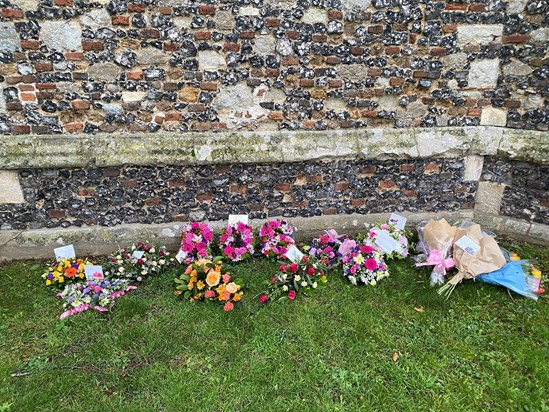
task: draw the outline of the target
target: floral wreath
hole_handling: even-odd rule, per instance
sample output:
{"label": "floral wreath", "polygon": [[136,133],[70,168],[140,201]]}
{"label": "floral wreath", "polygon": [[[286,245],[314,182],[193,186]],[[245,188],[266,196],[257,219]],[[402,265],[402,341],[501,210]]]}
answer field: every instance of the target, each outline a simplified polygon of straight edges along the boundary
{"label": "floral wreath", "polygon": [[207,223],[193,222],[188,224],[184,225],[182,232],[182,239],[180,248],[182,256],[182,263],[188,265],[197,259],[211,259],[211,243],[214,237],[213,234],[212,229]]}
{"label": "floral wreath", "polygon": [[74,283],[83,282],[85,279],[85,266],[90,266],[94,264],[86,259],[66,258],[57,260],[53,265],[48,267],[47,271],[42,276],[46,286],[52,286],[61,287]]}
{"label": "floral wreath", "polygon": [[[409,249],[408,240],[406,236],[405,231],[395,227],[395,225],[391,223],[385,224],[380,224],[378,223],[370,228],[364,239],[364,244],[373,247],[378,253],[384,254],[385,258],[391,259],[392,258],[402,259],[407,257],[409,253]],[[376,240],[380,233],[384,232],[393,239],[398,242],[398,247],[391,253],[387,254],[376,244]]]}
{"label": "floral wreath", "polygon": [[219,248],[222,255],[231,261],[234,262],[242,261],[251,257],[255,252],[254,243],[255,239],[252,226],[239,222],[234,224],[228,225],[221,231],[221,235],[219,241]]}
{"label": "floral wreath", "polygon": [[263,224],[259,230],[259,234],[261,245],[261,252],[262,254],[271,258],[284,257],[287,251],[289,246],[295,245],[294,234],[295,228],[284,220],[272,220]]}
{"label": "floral wreath", "polygon": [[105,266],[108,273],[108,277],[120,277],[139,282],[146,276],[160,272],[170,264],[173,260],[170,255],[165,246],[157,246],[142,242],[138,242],[137,245],[121,249],[111,255]]}
{"label": "floral wreath", "polygon": [[360,283],[375,286],[382,278],[389,276],[389,270],[381,254],[368,245],[356,246],[349,254],[347,254],[343,259],[343,273],[354,286]]}
{"label": "floral wreath", "polygon": [[311,245],[306,247],[305,249],[309,256],[313,256],[322,261],[327,267],[331,267],[337,265],[341,256],[338,251],[339,248],[342,242],[340,239],[343,235],[338,235],[336,231],[332,229],[324,232],[326,233],[311,241]]}

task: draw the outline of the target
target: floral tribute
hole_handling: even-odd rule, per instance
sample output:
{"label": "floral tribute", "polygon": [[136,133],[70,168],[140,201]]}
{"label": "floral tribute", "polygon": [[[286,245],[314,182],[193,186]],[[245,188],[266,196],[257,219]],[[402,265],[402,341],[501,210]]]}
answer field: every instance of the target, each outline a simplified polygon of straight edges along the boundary
{"label": "floral tribute", "polygon": [[121,249],[111,255],[108,262],[104,265],[107,272],[107,277],[116,278],[125,278],[131,281],[136,281],[141,282],[143,278],[160,272],[171,264],[174,260],[164,246],[157,246],[144,242],[140,242],[130,247]]}
{"label": "floral tribute", "polygon": [[61,321],[69,316],[91,309],[103,312],[108,311],[114,303],[115,299],[123,295],[128,291],[135,289],[137,287],[129,285],[129,280],[125,279],[108,280],[106,279],[96,279],[87,281],[83,283],[67,285],[65,289],[57,295],[63,299],[63,307],[66,309],[60,317]]}
{"label": "floral tribute", "polygon": [[226,226],[222,231],[219,241],[219,247],[223,256],[233,262],[237,262],[245,260],[251,257],[255,252],[254,243],[255,239],[252,226],[240,222]]}
{"label": "floral tribute", "polygon": [[272,258],[284,258],[289,246],[295,245],[294,234],[295,228],[286,221],[277,219],[267,222],[260,227],[259,234],[261,245],[261,253],[265,256]]}
{"label": "floral tribute", "polygon": [[372,247],[368,245],[364,245],[360,246],[357,246],[346,255],[343,259],[343,266],[344,274],[353,285],[357,285],[359,283],[375,286],[382,278],[389,276],[389,271],[387,266],[384,261],[383,256]]}
{"label": "floral tribute", "polygon": [[243,293],[241,290],[243,285],[237,280],[233,280],[229,272],[223,273],[222,257],[217,257],[212,260],[206,259],[198,260],[189,265],[185,271],[179,278],[175,278],[176,288],[175,294],[191,301],[199,301],[204,300],[222,303],[224,311],[230,311],[234,309],[234,304],[242,299]]}
{"label": "floral tribute", "polygon": [[[409,253],[409,249],[408,240],[404,230],[395,227],[395,225],[391,223],[385,224],[380,224],[378,223],[370,228],[364,239],[364,244],[373,247],[378,252],[384,255],[386,259],[393,259],[391,258],[403,259],[407,257]],[[376,243],[376,241],[381,232],[384,232],[398,243],[395,244],[396,247],[394,251],[390,253],[384,253],[383,249]]]}
{"label": "floral tribute", "polygon": [[310,246],[305,249],[310,256],[313,256],[322,261],[328,268],[337,265],[339,262],[340,255],[337,251],[342,243],[340,239],[343,235],[338,235],[335,230],[331,229],[326,232],[318,238],[313,239]]}
{"label": "floral tribute", "polygon": [[84,259],[68,258],[63,258],[65,259],[60,259],[54,264],[48,267],[47,272],[41,275],[45,282],[46,286],[53,286],[61,288],[74,283],[85,281],[85,266],[90,266],[94,264],[89,261]]}
{"label": "floral tribute", "polygon": [[182,263],[188,265],[197,259],[211,259],[211,243],[214,237],[213,235],[212,228],[206,223],[192,222],[183,226],[182,235],[182,239],[180,248],[182,252]]}
{"label": "floral tribute", "polygon": [[270,300],[292,300],[296,299],[298,293],[309,295],[313,294],[319,286],[328,282],[325,273],[326,268],[323,262],[313,257],[305,255],[299,263],[281,264],[279,268],[279,273],[270,279],[268,290],[260,295],[259,300],[262,304],[266,303]]}

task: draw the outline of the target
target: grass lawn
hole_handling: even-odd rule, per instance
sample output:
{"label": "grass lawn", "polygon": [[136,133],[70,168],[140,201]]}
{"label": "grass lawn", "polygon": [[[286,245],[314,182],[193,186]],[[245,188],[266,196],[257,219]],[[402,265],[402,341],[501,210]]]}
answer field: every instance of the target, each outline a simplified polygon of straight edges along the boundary
{"label": "grass lawn", "polygon": [[[260,305],[254,297],[262,289],[261,282],[277,269],[276,264],[260,259],[233,267],[249,288],[241,306],[228,313],[216,306],[180,301],[175,297],[173,279],[178,270],[145,281],[141,287],[118,300],[111,314],[89,311],[60,322],[61,304],[41,283],[42,264],[38,262],[19,262],[0,267],[0,411],[433,411],[549,411],[547,391],[549,384],[549,311],[546,297],[537,302],[508,293],[505,289],[470,281],[458,287],[447,302],[428,285],[429,269],[416,270],[408,260],[390,264],[391,276],[375,287],[352,287],[339,273],[332,273],[328,287],[311,298],[301,296],[295,301]],[[549,250],[525,245],[511,247],[524,258],[537,257],[545,274],[549,273]]]}

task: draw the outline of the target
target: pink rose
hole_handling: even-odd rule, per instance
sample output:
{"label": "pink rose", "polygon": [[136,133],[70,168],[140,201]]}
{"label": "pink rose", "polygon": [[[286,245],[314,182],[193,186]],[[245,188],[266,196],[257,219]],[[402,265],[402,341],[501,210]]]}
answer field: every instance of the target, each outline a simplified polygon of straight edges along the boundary
{"label": "pink rose", "polygon": [[232,311],[234,307],[235,306],[231,303],[233,302],[227,301],[229,302],[226,302],[223,308],[225,312]]}
{"label": "pink rose", "polygon": [[293,263],[291,265],[290,263],[289,269],[291,273],[296,273],[298,269],[298,268],[297,264]]}
{"label": "pink rose", "polygon": [[226,274],[222,275],[223,283],[229,283],[230,281],[230,276],[227,272]]}
{"label": "pink rose", "polygon": [[312,267],[308,267],[307,269],[307,273],[310,277],[311,276],[315,274],[315,269]]}
{"label": "pink rose", "polygon": [[261,304],[265,304],[269,299],[269,297],[267,295],[264,294],[260,295],[259,300],[259,301]]}
{"label": "pink rose", "polygon": [[288,293],[288,299],[290,300],[294,300],[296,298],[296,294],[295,290],[290,290]]}
{"label": "pink rose", "polygon": [[285,265],[280,265],[279,269],[281,272],[285,272],[287,269]]}
{"label": "pink rose", "polygon": [[204,293],[204,297],[207,298],[211,298],[215,297],[215,292],[212,290],[208,290]]}
{"label": "pink rose", "polygon": [[360,247],[360,251],[363,253],[364,253],[368,254],[373,252],[373,248],[372,247],[367,245],[364,245]]}

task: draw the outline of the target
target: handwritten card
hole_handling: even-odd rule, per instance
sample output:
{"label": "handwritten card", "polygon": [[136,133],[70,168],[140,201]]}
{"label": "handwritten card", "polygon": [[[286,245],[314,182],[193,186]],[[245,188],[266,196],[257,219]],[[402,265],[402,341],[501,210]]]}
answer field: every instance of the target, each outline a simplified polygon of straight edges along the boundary
{"label": "handwritten card", "polygon": [[389,254],[393,252],[399,248],[399,242],[390,236],[387,231],[383,230],[379,232],[379,233],[375,241],[375,244],[380,247],[385,254]]}
{"label": "handwritten card", "polygon": [[141,259],[143,257],[144,253],[144,251],[137,251],[137,250],[133,252],[133,257],[137,259]]}
{"label": "handwritten card", "polygon": [[54,249],[54,251],[56,259],[63,259],[67,258],[68,259],[75,258],[76,256],[74,246],[72,244]]}
{"label": "handwritten card", "polygon": [[180,251],[176,254],[175,258],[181,265],[186,256],[186,252],[182,251],[184,250],[178,250]]}
{"label": "handwritten card", "polygon": [[407,222],[407,218],[404,217],[394,213],[392,213],[389,220],[389,223],[393,224],[397,229],[404,230],[406,222]]}
{"label": "handwritten card", "polygon": [[294,263],[300,263],[304,255],[295,245],[292,245],[288,250],[286,253],[286,257],[292,261]]}
{"label": "handwritten card", "polygon": [[236,224],[240,222],[245,224],[248,225],[248,223],[249,219],[247,214],[243,215],[229,215],[228,222],[229,226],[230,225]]}
{"label": "handwritten card", "polygon": [[455,246],[456,245],[466,252],[471,255],[474,255],[479,249],[480,251],[480,245],[477,244],[477,243],[467,236],[462,236],[459,240],[455,242]]}
{"label": "handwritten card", "polygon": [[103,269],[102,266],[96,265],[92,265],[94,266],[86,266],[84,267],[85,271],[85,276],[87,280],[100,280],[104,279]]}

